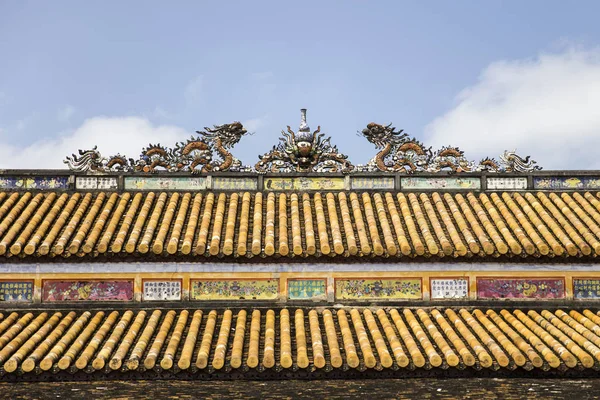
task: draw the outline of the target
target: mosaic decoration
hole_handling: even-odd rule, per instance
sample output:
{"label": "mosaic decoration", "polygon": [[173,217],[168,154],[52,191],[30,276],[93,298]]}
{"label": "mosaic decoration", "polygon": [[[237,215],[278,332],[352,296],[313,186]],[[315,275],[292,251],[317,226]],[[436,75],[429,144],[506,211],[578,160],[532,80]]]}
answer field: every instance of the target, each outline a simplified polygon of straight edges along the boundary
{"label": "mosaic decoration", "polygon": [[0,281],[0,301],[9,302],[31,302],[33,297],[33,282],[29,281]]}
{"label": "mosaic decoration", "polygon": [[264,181],[264,186],[265,190],[283,191],[290,190],[345,190],[345,181],[343,178],[301,177],[296,178],[266,178]]}
{"label": "mosaic decoration", "polygon": [[118,188],[117,177],[76,177],[76,189],[90,190],[99,189],[107,189],[109,190]]}
{"label": "mosaic decoration", "polygon": [[47,177],[6,177],[2,176],[0,179],[0,189],[36,189],[40,190],[55,189],[68,189],[69,185],[67,176]]}
{"label": "mosaic decoration", "polygon": [[456,278],[452,279],[431,279],[430,283],[431,287],[431,299],[458,299],[467,298],[469,289],[468,279],[464,278]]}
{"label": "mosaic decoration", "polygon": [[400,299],[422,299],[422,288],[420,279],[402,279],[385,278],[381,279],[335,279],[335,298],[338,300],[375,300],[379,299],[383,300]]}
{"label": "mosaic decoration", "polygon": [[287,132],[283,131],[278,144],[274,146],[270,152],[258,157],[260,161],[255,165],[255,170],[262,173],[271,172],[342,172],[347,173],[353,171],[354,167],[347,159],[347,155],[340,154],[336,146],[331,146],[330,137],[324,139],[325,135],[320,133],[320,126],[312,133],[306,122],[306,109],[301,109],[301,122],[297,134],[287,125]]}
{"label": "mosaic decoration", "polygon": [[288,289],[288,299],[293,300],[310,300],[316,298],[321,298],[326,295],[326,279],[288,279],[287,283]]}
{"label": "mosaic decoration", "polygon": [[257,190],[258,186],[258,180],[255,178],[248,178],[226,177],[214,177],[213,175],[212,180],[213,190]]}
{"label": "mosaic decoration", "polygon": [[177,301],[181,300],[181,280],[174,280],[160,281],[151,280],[143,282],[143,301]]}
{"label": "mosaic decoration", "polygon": [[494,190],[522,190],[527,189],[527,177],[488,177],[486,180],[487,185],[487,189]]}
{"label": "mosaic decoration", "polygon": [[190,171],[194,173],[214,171],[238,171],[243,169],[239,160],[234,157],[229,151],[247,132],[239,121],[230,124],[216,125],[211,128],[205,127],[205,131],[197,131],[199,136],[191,138],[185,142],[177,143],[174,149],[164,147],[159,144],[150,144],[144,148],[138,160],[128,159],[120,154],[108,158],[102,157],[96,146],[90,150],[79,150],[79,155],[74,154],[64,160],[70,170],[83,172],[88,171],[122,171],[155,172],[160,168],[167,171]]}
{"label": "mosaic decoration", "polygon": [[207,187],[207,181],[206,177],[125,177],[125,190],[205,190]]}
{"label": "mosaic decoration", "polygon": [[449,177],[443,176],[441,177],[419,177],[401,178],[401,185],[402,189],[454,189],[461,190],[474,189],[476,190],[481,188],[481,181],[479,177]]}
{"label": "mosaic decoration", "polygon": [[450,171],[455,173],[481,171],[504,172],[529,172],[539,169],[534,161],[530,161],[530,157],[523,158],[516,154],[516,151],[506,151],[501,155],[499,162],[490,158],[486,158],[477,163],[470,161],[464,156],[464,152],[456,147],[444,147],[433,153],[430,148],[425,148],[423,144],[414,138],[410,138],[403,130],[396,131],[392,124],[382,125],[371,122],[359,133],[381,150],[366,166],[359,166],[359,170],[409,173],[418,172],[433,172]]}
{"label": "mosaic decoration", "polygon": [[279,284],[279,279],[267,279],[263,280],[193,280],[191,284],[191,289],[190,298],[193,300],[274,300],[278,298]]}
{"label": "mosaic decoration", "polygon": [[481,299],[521,298],[543,299],[565,298],[565,286],[564,279],[560,278],[525,278],[521,279],[517,278],[513,279],[497,278],[477,278],[477,296]]}
{"label": "mosaic decoration", "polygon": [[351,188],[354,190],[367,190],[390,189],[395,189],[394,177],[353,177],[351,180]]}
{"label": "mosaic decoration", "polygon": [[573,279],[573,295],[575,299],[596,299],[600,298],[600,279]]}
{"label": "mosaic decoration", "polygon": [[533,177],[534,189],[555,189],[559,190],[570,189],[600,189],[600,176],[582,177],[568,176],[564,177]]}
{"label": "mosaic decoration", "polygon": [[80,280],[65,281],[61,280],[43,280],[42,297],[42,301],[46,302],[67,301],[129,301],[133,300],[134,285],[132,280],[88,280],[84,281]]}

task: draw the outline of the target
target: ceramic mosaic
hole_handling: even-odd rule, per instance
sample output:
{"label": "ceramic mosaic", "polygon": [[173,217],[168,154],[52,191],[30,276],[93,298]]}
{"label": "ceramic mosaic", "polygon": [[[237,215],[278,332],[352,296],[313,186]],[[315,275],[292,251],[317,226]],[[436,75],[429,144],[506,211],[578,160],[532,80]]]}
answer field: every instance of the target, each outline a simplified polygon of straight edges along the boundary
{"label": "ceramic mosaic", "polygon": [[166,300],[173,301],[177,301],[181,300],[181,280],[171,280],[163,281],[149,280],[143,282],[143,301],[162,301]]}
{"label": "ceramic mosaic", "polygon": [[257,190],[258,186],[258,180],[255,178],[249,178],[227,177],[217,177],[213,176],[212,179],[213,190]]}
{"label": "ceramic mosaic", "polygon": [[0,301],[9,302],[31,302],[33,295],[33,281],[0,281]]}
{"label": "ceramic mosaic", "polygon": [[492,190],[522,190],[527,189],[527,177],[488,177],[486,180],[487,185],[487,189]]}
{"label": "ceramic mosaic", "polygon": [[59,176],[57,177],[0,177],[0,189],[36,189],[40,190],[53,189],[68,189],[68,176]]}
{"label": "ceramic mosaic", "polygon": [[573,295],[575,299],[596,299],[600,298],[600,279],[573,279]]}
{"label": "ceramic mosaic", "polygon": [[335,279],[335,298],[338,300],[374,300],[379,299],[383,300],[400,299],[422,299],[422,294],[421,279],[406,279],[400,278],[396,279],[390,278],[383,278],[381,279]]}
{"label": "ceramic mosaic", "polygon": [[560,177],[533,177],[534,189],[600,189],[600,176],[584,177],[562,176]]}
{"label": "ceramic mosaic", "polygon": [[193,176],[195,177],[125,177],[125,181],[124,185],[126,190],[203,190],[207,188],[207,181],[206,177]]}
{"label": "ceramic mosaic", "polygon": [[75,185],[77,189],[87,190],[100,189],[118,189],[117,177],[85,177],[76,177]]}
{"label": "ceramic mosaic", "polygon": [[351,180],[351,188],[360,190],[395,189],[394,177],[352,177]]}
{"label": "ceramic mosaic", "polygon": [[477,278],[477,297],[481,299],[523,298],[540,299],[544,299],[565,298],[565,286],[564,279],[560,278],[525,278],[521,279],[517,278],[513,279],[501,278]]}
{"label": "ceramic mosaic", "polygon": [[129,301],[133,300],[134,285],[132,280],[74,280],[70,281],[62,280],[43,280],[42,297],[42,301],[46,302],[65,301]]}
{"label": "ceramic mosaic", "polygon": [[313,178],[309,177],[299,177],[295,178],[264,178],[264,186],[265,190],[285,191],[286,190],[345,190],[345,179],[340,177],[340,178],[335,177],[329,178],[317,177]]}
{"label": "ceramic mosaic", "polygon": [[455,278],[451,279],[430,279],[431,293],[431,299],[459,299],[468,297],[469,285],[468,279],[464,278]]}
{"label": "ceramic mosaic", "polygon": [[309,300],[317,298],[323,298],[326,294],[326,279],[290,279],[287,281],[288,291],[288,299],[293,300]]}
{"label": "ceramic mosaic", "polygon": [[279,279],[249,280],[223,280],[193,280],[191,284],[190,298],[194,300],[277,300],[279,288],[278,289]]}
{"label": "ceramic mosaic", "polygon": [[447,177],[444,176],[440,177],[401,177],[401,189],[454,189],[458,190],[469,189],[481,189],[481,181],[479,177]]}

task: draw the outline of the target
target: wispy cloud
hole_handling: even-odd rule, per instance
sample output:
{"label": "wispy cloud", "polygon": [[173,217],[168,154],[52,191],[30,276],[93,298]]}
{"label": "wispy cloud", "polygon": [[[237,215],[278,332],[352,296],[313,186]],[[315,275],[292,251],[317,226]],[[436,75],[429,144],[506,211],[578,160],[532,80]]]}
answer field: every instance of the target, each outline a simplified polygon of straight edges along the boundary
{"label": "wispy cloud", "polygon": [[504,150],[517,148],[519,154],[529,154],[547,169],[600,168],[597,150],[600,146],[600,49],[586,49],[572,47],[557,53],[543,53],[532,59],[495,62],[484,69],[477,83],[458,94],[455,107],[429,124],[425,129],[426,143],[437,148],[449,144],[461,147],[472,158],[497,155]]}
{"label": "wispy cloud", "polygon": [[186,86],[185,91],[185,99],[188,104],[196,102],[201,99],[203,93],[204,79],[202,75],[200,75],[191,80]]}
{"label": "wispy cloud", "polygon": [[66,106],[58,110],[57,117],[58,121],[61,122],[68,122],[75,112],[75,108],[74,107],[70,105],[66,105]]}

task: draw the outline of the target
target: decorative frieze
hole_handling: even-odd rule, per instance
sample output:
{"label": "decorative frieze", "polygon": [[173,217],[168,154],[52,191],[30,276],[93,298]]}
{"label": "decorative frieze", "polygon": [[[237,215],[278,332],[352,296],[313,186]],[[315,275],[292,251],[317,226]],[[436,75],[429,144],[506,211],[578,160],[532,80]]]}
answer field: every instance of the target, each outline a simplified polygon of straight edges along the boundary
{"label": "decorative frieze", "polygon": [[69,301],[129,301],[133,300],[134,287],[133,286],[133,280],[44,280],[42,287],[42,302]]}
{"label": "decorative frieze", "polygon": [[289,300],[314,300],[318,299],[322,300],[325,299],[326,293],[326,279],[287,279],[287,292]]}
{"label": "decorative frieze", "polygon": [[527,177],[487,177],[486,181],[488,190],[527,190]]}
{"label": "decorative frieze", "polygon": [[477,177],[454,177],[443,176],[439,177],[401,177],[401,188],[408,190],[438,190],[442,189],[459,190],[479,190],[481,187],[481,178]]}
{"label": "decorative frieze", "polygon": [[600,189],[600,176],[557,176],[543,177],[539,176],[533,178],[534,189],[549,190],[568,190],[583,189],[587,190],[592,189]]}
{"label": "decorative frieze", "polygon": [[0,189],[24,189],[45,190],[68,189],[69,183],[69,176],[59,176],[53,177],[41,176],[19,177],[2,176],[0,179]]}
{"label": "decorative frieze", "polygon": [[143,280],[143,301],[177,301],[181,300],[181,290],[182,284],[181,280]]}
{"label": "decorative frieze", "polygon": [[341,177],[301,177],[279,178],[271,178],[269,177],[264,179],[264,190],[273,191],[309,190],[345,190],[345,179]]}
{"label": "decorative frieze", "polygon": [[431,278],[430,283],[431,291],[430,296],[432,300],[445,299],[461,299],[468,298],[469,292],[469,282],[468,278]]}
{"label": "decorative frieze", "polygon": [[33,299],[33,291],[34,285],[33,281],[10,281],[0,281],[0,301],[9,302],[31,302]]}
{"label": "decorative frieze", "polygon": [[351,177],[351,189],[356,190],[385,190],[387,189],[392,190],[395,188],[394,177]]}
{"label": "decorative frieze", "polygon": [[190,299],[193,300],[274,300],[278,298],[279,288],[279,280],[277,279],[216,279],[207,279],[205,280],[192,280],[191,284]]}
{"label": "decorative frieze", "polygon": [[110,177],[78,176],[75,182],[76,189],[87,190],[95,190],[99,189],[104,190],[116,190],[118,187],[118,182],[117,177]]}
{"label": "decorative frieze", "polygon": [[594,279],[589,279],[573,279],[573,297],[576,299],[600,299],[600,278]]}
{"label": "decorative frieze", "polygon": [[238,177],[226,177],[212,176],[212,185],[214,190],[245,190],[254,191],[258,189],[258,179],[255,177],[242,178]]}
{"label": "decorative frieze", "polygon": [[502,299],[506,298],[527,299],[557,299],[565,297],[565,282],[564,278],[477,278],[477,297],[480,299]]}
{"label": "decorative frieze", "polygon": [[194,191],[207,189],[207,178],[203,176],[183,177],[125,177],[125,183],[124,181],[125,190],[190,190]]}
{"label": "decorative frieze", "polygon": [[335,296],[336,300],[390,300],[413,299],[422,299],[422,286],[420,278],[398,278],[364,279],[360,278],[358,279],[335,279]]}

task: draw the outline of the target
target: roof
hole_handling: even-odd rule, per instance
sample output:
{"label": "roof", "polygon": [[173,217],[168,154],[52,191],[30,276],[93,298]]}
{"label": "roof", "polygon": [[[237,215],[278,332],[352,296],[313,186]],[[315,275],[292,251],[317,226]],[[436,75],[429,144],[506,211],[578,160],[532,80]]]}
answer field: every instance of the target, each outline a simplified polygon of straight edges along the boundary
{"label": "roof", "polygon": [[128,310],[16,312],[4,315],[0,324],[0,364],[4,371],[32,373],[39,367],[41,371],[82,370],[89,372],[144,370],[182,370],[233,371],[242,368],[276,368],[277,372],[291,368],[315,370],[350,369],[368,370],[441,368],[506,370],[557,369],[561,370],[597,368],[600,358],[600,317],[589,310],[527,310],[407,309],[368,309],[350,308],[316,310],[299,308],[274,310],[242,309],[237,311],[201,309],[181,310]]}
{"label": "roof", "polygon": [[347,258],[358,257],[406,257],[418,259],[429,257],[449,258],[514,256],[543,258],[554,257],[594,257],[600,254],[600,196],[599,192],[535,191],[503,192],[450,192],[434,191],[412,192],[383,191],[379,192],[343,191],[335,192],[232,192],[198,191],[132,192],[90,191],[86,192],[42,191],[0,192],[0,255],[26,257],[69,257],[98,258],[114,255],[130,255],[230,257],[246,256],[314,257],[324,255]]}

